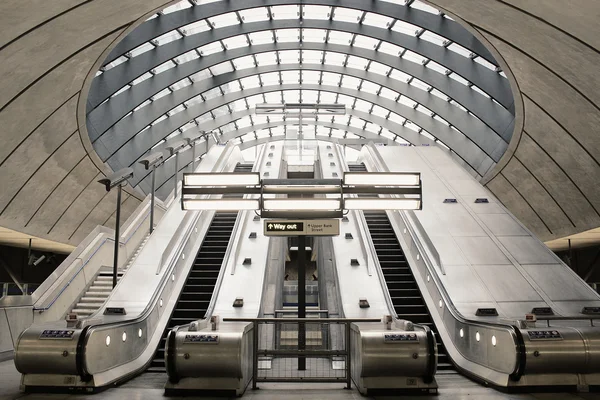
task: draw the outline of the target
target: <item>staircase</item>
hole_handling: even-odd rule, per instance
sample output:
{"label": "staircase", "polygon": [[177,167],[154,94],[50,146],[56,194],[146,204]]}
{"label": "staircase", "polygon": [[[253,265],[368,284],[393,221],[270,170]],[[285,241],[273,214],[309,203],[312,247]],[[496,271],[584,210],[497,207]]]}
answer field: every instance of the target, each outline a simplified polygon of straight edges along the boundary
{"label": "staircase", "polygon": [[[438,373],[455,373],[455,368],[448,356],[422,295],[387,215],[385,211],[363,211],[364,215],[388,289],[396,313],[398,318],[407,320],[417,324],[428,326],[435,335],[438,348]],[[361,172],[367,172],[364,164],[349,166],[350,171]]]}
{"label": "staircase", "polygon": [[[87,318],[96,312],[104,303],[108,298],[112,292],[113,270],[113,266],[101,266],[98,274],[91,285],[76,304],[70,313],[76,314],[78,319],[82,319]],[[143,247],[151,235],[147,234],[123,268],[118,269],[117,274],[117,282],[121,279],[137,257]]]}

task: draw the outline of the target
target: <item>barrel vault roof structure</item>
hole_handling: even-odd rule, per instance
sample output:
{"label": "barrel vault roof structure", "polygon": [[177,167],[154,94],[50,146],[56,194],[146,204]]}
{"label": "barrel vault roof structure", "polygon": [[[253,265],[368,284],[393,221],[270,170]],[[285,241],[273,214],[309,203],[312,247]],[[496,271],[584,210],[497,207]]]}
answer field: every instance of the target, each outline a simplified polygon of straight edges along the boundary
{"label": "barrel vault roof structure", "polygon": [[[297,121],[254,114],[253,107],[260,103],[346,103],[348,115],[322,118],[304,123],[303,131],[317,138],[346,143],[381,141],[389,145],[441,145],[502,201],[504,205],[543,240],[555,240],[600,227],[600,50],[599,4],[585,0],[525,2],[514,0],[280,0],[206,1],[65,0],[49,2],[7,0],[0,5],[0,227],[65,244],[77,245],[96,225],[114,226],[115,192],[107,192],[96,181],[104,175],[122,167],[134,166],[136,174],[122,199],[124,219],[134,210],[149,190],[148,178],[136,161],[149,152],[163,150],[172,142],[206,131],[210,143],[234,141],[245,148],[284,137]],[[166,197],[174,175],[174,160],[168,160],[157,174],[159,196]],[[181,169],[191,168],[192,151],[182,153]]]}

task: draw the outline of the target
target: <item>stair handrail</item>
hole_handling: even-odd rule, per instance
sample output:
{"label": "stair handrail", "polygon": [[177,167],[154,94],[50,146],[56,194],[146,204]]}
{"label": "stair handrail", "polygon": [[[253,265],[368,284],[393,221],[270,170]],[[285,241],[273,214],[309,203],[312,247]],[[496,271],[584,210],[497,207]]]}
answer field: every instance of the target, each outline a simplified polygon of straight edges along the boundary
{"label": "stair handrail", "polygon": [[[165,249],[161,254],[161,258],[156,271],[156,275],[160,274],[164,265],[168,263],[167,261],[171,255],[180,253],[181,249],[185,244],[185,240],[181,240],[182,237],[188,237],[192,227],[201,216],[205,214],[205,211],[187,212],[180,223]],[[213,172],[222,172],[226,164],[225,162],[228,158],[233,148],[233,145],[227,145],[215,163],[213,168]],[[195,197],[204,199],[210,197],[210,195],[200,195]],[[176,200],[172,200],[171,204],[175,201]],[[178,193],[182,193],[181,189]]]}

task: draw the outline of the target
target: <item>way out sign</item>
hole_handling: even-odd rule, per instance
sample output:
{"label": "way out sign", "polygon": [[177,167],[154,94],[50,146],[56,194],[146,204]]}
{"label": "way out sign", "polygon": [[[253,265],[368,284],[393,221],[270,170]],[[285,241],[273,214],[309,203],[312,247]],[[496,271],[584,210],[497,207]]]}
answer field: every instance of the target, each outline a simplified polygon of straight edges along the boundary
{"label": "way out sign", "polygon": [[319,220],[264,220],[264,236],[297,236],[301,235],[310,236],[335,236],[339,235],[339,220],[335,219],[323,219]]}

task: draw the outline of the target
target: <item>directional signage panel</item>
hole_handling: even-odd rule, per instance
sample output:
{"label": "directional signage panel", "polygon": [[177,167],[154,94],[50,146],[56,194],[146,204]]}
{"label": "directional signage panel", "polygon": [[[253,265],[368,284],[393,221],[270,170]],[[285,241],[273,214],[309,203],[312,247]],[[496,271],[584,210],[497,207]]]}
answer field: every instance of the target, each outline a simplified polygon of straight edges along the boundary
{"label": "directional signage panel", "polygon": [[315,220],[264,220],[264,236],[296,236],[300,235],[309,236],[335,236],[339,235],[339,220],[335,219],[319,219]]}

